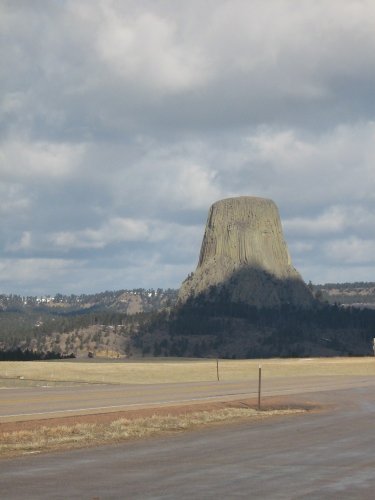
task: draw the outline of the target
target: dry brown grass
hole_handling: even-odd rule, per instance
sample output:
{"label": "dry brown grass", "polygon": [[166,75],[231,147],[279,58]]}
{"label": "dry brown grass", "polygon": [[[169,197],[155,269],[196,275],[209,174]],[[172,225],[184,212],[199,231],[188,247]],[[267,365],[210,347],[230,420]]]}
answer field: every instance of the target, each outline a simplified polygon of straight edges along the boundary
{"label": "dry brown grass", "polygon": [[[185,359],[171,360],[163,360],[158,359],[145,361],[103,362],[60,362],[0,362],[0,387],[2,378],[23,378],[23,380],[64,381],[93,383],[136,384],[200,381],[216,380],[216,360],[189,360]],[[300,376],[355,375],[375,375],[375,359],[371,357],[351,358],[344,358],[278,359],[258,360],[219,360],[220,380],[255,380],[258,376],[258,364],[262,364],[264,374],[269,378],[283,376],[296,377]]]}
{"label": "dry brown grass", "polygon": [[115,420],[109,423],[80,423],[72,425],[44,426],[38,429],[4,432],[0,434],[0,456],[7,457],[56,450],[122,442],[130,439],[143,438],[162,434],[187,430],[210,424],[217,424],[223,422],[232,422],[243,419],[254,420],[264,419],[273,416],[303,413],[306,409],[280,409],[260,411],[250,408],[227,408],[217,410],[196,412],[180,415],[156,415],[146,418],[127,419],[123,418]]}

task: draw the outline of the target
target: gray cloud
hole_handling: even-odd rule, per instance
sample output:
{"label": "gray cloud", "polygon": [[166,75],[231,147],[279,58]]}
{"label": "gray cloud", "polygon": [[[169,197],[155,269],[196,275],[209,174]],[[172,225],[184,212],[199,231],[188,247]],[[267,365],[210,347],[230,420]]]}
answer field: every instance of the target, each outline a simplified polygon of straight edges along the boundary
{"label": "gray cloud", "polygon": [[185,2],[92,0],[36,1],[1,2],[0,11],[2,39],[0,54],[5,70],[1,73],[0,124],[0,286],[3,292],[34,293],[77,292],[143,286],[177,287],[196,264],[208,206],[219,198],[244,194],[271,197],[278,205],[294,263],[306,279],[316,282],[374,280],[375,133],[374,98],[375,3],[369,1],[232,1]]}

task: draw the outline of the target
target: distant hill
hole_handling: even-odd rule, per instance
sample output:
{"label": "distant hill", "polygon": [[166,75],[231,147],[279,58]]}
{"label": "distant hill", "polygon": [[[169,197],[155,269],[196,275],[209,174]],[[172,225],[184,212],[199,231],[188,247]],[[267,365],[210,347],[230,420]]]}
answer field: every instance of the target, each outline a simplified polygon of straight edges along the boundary
{"label": "distant hill", "polygon": [[317,298],[316,307],[310,310],[287,304],[277,308],[261,308],[242,303],[234,304],[222,297],[221,302],[213,303],[209,300],[176,305],[178,290],[163,290],[141,289],[109,291],[88,295],[57,295],[53,297],[25,297],[14,295],[0,295],[0,350],[29,352],[25,359],[34,359],[29,353],[41,353],[44,358],[74,355],[78,357],[98,356],[107,357],[179,356],[205,357],[244,358],[282,356],[314,356],[367,355],[372,354],[372,340],[375,335],[375,283],[354,283],[315,285],[309,284],[310,289]]}
{"label": "distant hill", "polygon": [[315,295],[318,295],[321,299],[326,301],[331,304],[351,305],[351,306],[363,308],[363,307],[370,308],[375,308],[375,282],[357,282],[353,283],[329,283],[322,285],[311,285]]}
{"label": "distant hill", "polygon": [[89,352],[111,357],[130,354],[130,338],[152,314],[172,307],[176,302],[178,290],[148,289],[139,288],[128,290],[108,291],[95,294],[42,296],[0,295],[0,350],[17,349],[27,349],[44,353],[51,352],[63,355],[87,356]]}
{"label": "distant hill", "polygon": [[54,296],[47,295],[43,296],[24,296],[12,294],[8,295],[4,294],[0,295],[0,311],[39,312],[41,311],[62,313],[70,313],[87,310],[108,310],[130,314],[134,314],[142,312],[150,312],[175,305],[178,291],[173,289],[148,289],[138,288],[136,289],[126,289],[115,291],[107,291],[94,294],[66,295],[58,293]]}

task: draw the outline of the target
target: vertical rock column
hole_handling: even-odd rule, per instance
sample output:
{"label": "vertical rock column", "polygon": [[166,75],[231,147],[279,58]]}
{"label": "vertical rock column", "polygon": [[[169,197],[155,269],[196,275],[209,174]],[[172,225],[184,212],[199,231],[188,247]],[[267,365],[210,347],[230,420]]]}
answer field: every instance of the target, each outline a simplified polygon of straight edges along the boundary
{"label": "vertical rock column", "polygon": [[213,301],[224,293],[228,300],[234,302],[243,302],[260,307],[275,307],[285,303],[306,307],[312,304],[312,296],[299,274],[292,265],[289,253],[283,235],[278,209],[272,200],[254,197],[239,197],[221,200],[213,204],[210,208],[196,271],[183,282],[179,294],[179,303],[184,303],[189,297],[210,296]]}

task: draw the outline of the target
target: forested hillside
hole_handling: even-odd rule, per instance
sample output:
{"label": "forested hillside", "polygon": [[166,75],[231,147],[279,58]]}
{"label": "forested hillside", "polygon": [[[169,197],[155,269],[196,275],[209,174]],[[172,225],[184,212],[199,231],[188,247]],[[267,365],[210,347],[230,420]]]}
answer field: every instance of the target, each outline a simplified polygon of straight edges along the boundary
{"label": "forested hillside", "polygon": [[146,322],[141,330],[133,336],[133,344],[144,353],[156,356],[181,356],[235,358],[290,357],[369,355],[373,354],[372,345],[375,329],[375,310],[355,308],[320,303],[314,309],[305,309],[288,306],[272,309],[262,309],[244,304],[204,303],[200,304],[188,305],[172,310],[168,318],[164,319],[160,313],[152,321]]}
{"label": "forested hillside", "polygon": [[172,307],[176,301],[177,292],[173,290],[134,289],[130,290],[109,291],[90,295],[63,295],[36,297],[24,297],[16,295],[0,295],[0,350],[28,349],[42,353],[52,352],[63,355],[87,356],[89,352],[112,356],[130,354],[130,337],[152,312]]}
{"label": "forested hillside", "polygon": [[24,351],[24,359],[32,359],[36,352],[46,358],[64,356],[140,357],[145,356],[242,357],[363,355],[372,353],[372,339],[375,335],[375,311],[371,310],[375,303],[375,283],[346,283],[342,284],[309,285],[317,299],[315,308],[308,310],[289,306],[271,309],[232,303],[222,300],[217,303],[205,302],[175,307],[177,298],[177,290],[148,290],[142,289],[111,291],[88,295],[57,295],[53,297],[26,297],[11,295],[0,295],[0,350]]}

